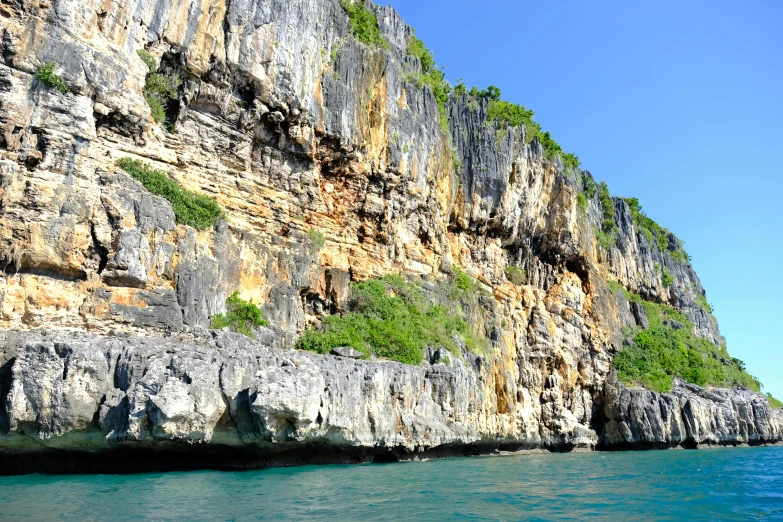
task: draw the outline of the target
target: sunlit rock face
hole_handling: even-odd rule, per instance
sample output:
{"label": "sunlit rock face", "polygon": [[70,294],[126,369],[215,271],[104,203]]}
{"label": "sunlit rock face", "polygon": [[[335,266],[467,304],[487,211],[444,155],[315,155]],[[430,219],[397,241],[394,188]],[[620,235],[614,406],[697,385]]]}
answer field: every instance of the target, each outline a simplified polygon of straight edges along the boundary
{"label": "sunlit rock face", "polygon": [[[390,7],[373,7],[390,49],[370,48],[350,36],[348,20],[338,0],[62,1],[17,0],[0,6],[0,303],[0,429],[0,451],[153,446],[160,443],[254,447],[259,453],[313,443],[358,448],[415,453],[455,445],[567,448],[609,445],[763,442],[781,439],[781,417],[758,396],[746,391],[675,391],[669,395],[619,388],[612,379],[612,358],[640,317],[622,295],[610,292],[605,281],[614,280],[645,298],[670,305],[688,315],[699,336],[721,344],[717,322],[696,301],[704,292],[690,264],[672,256],[681,246],[672,235],[669,249],[660,249],[635,230],[627,203],[614,199],[619,238],[607,251],[597,245],[593,231],[604,220],[598,195],[578,209],[576,197],[587,174],[566,169],[558,158],[547,160],[539,141],[526,142],[524,128],[500,129],[487,122],[487,100],[454,95],[447,104],[448,128],[443,127],[432,90],[409,80],[421,67],[405,50],[411,30]],[[435,291],[454,265],[462,267],[481,287],[484,295],[463,307],[474,329],[491,342],[489,353],[430,357],[420,368],[384,361],[360,361],[291,351],[306,326],[345,309],[350,282],[398,272],[419,279]],[[215,197],[227,216],[202,232],[178,223],[172,208],[115,165],[122,157],[138,158],[165,172],[187,189]],[[224,311],[226,297],[234,291],[261,304],[269,324],[251,344],[235,336],[205,334],[211,316]],[[153,121],[144,94],[147,68],[137,51],[147,49],[168,73],[177,73],[183,82],[167,113],[171,132]],[[37,68],[50,61],[71,91],[63,94],[34,79]],[[512,284],[505,275],[509,263],[526,270],[525,284]],[[669,404],[665,419],[645,414],[654,404]],[[322,249],[312,248],[311,229],[327,238]],[[660,267],[666,267],[675,282],[665,287]]]}

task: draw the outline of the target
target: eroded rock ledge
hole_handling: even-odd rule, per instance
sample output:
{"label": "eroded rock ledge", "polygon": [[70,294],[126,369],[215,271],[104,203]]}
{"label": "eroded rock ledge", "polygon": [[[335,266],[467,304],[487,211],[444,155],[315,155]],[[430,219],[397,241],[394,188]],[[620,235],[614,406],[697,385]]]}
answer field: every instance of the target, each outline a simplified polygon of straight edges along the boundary
{"label": "eroded rock ledge", "polygon": [[742,388],[728,389],[714,388],[706,389],[677,379],[671,393],[663,394],[643,389],[628,389],[621,385],[607,383],[605,397],[606,405],[604,413],[602,434],[599,449],[637,449],[709,446],[713,445],[732,446],[743,444],[756,445],[783,441],[783,410],[773,410],[764,395]]}
{"label": "eroded rock ledge", "polygon": [[[313,463],[384,461],[538,448],[559,451],[586,448],[612,449],[776,442],[783,439],[783,412],[771,410],[762,396],[743,390],[705,390],[681,383],[670,395],[606,385],[603,408],[597,400],[590,426],[578,423],[568,412],[545,407],[529,417],[499,413],[484,397],[487,364],[481,357],[433,357],[419,368],[392,362],[364,361],[271,348],[262,340],[252,342],[240,335],[218,332],[166,338],[104,337],[73,331],[39,332],[10,331],[0,335],[0,473],[99,471],[123,472],[156,469],[191,469],[204,467],[230,469]],[[546,393],[556,396],[560,385],[554,381]]]}

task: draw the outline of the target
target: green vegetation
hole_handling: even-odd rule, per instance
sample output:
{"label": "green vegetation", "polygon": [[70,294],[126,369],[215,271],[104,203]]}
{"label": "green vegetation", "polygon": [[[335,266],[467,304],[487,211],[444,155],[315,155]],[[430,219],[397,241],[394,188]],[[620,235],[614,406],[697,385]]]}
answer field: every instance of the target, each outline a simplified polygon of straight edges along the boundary
{"label": "green vegetation", "polygon": [[385,49],[389,49],[389,44],[381,34],[375,13],[367,7],[362,0],[341,0],[341,5],[349,17],[351,32],[356,39],[369,46],[380,47]]}
{"label": "green vegetation", "polygon": [[771,393],[767,393],[768,401],[771,408],[776,409],[782,409],[783,407],[783,402],[782,402],[771,395]]}
{"label": "green vegetation", "polygon": [[571,153],[561,153],[561,157],[566,168],[574,169],[578,169],[581,164],[579,158],[575,154]]}
{"label": "green vegetation", "polygon": [[714,313],[714,309],[710,303],[708,303],[706,295],[701,294],[697,294],[696,303],[709,313],[712,314]]}
{"label": "green vegetation", "polygon": [[605,232],[601,230],[596,230],[595,233],[597,242],[599,246],[603,249],[608,252],[615,244],[616,240],[615,236],[613,232],[609,233]]}
{"label": "green vegetation", "polygon": [[526,142],[529,143],[541,134],[541,126],[533,120],[534,111],[526,109],[524,106],[505,101],[490,98],[488,106],[487,120],[496,122],[501,128],[512,127],[516,127],[524,125],[526,130]]}
{"label": "green vegetation", "polygon": [[[624,201],[629,205],[635,226],[639,228],[645,235],[648,241],[653,245],[657,245],[662,252],[669,251],[669,231],[656,223],[653,219],[649,218],[643,210],[637,198],[624,198]],[[691,259],[683,249],[671,253],[674,259],[683,262]]]}
{"label": "green vegetation", "polygon": [[414,365],[421,364],[425,347],[444,347],[459,356],[461,351],[453,336],[457,335],[464,340],[469,350],[477,351],[483,344],[460,314],[427,300],[418,288],[400,276],[388,276],[381,279],[354,283],[351,290],[350,311],[342,316],[333,315],[326,318],[321,328],[307,330],[297,342],[296,348],[321,353],[329,353],[332,349],[343,346],[350,346],[368,356],[372,355]]}
{"label": "green vegetation", "polygon": [[459,172],[461,168],[462,164],[455,150],[454,151],[452,147],[451,152],[452,166],[455,172]]}
{"label": "green vegetation", "polygon": [[625,287],[620,283],[618,281],[610,280],[611,281],[607,281],[607,284],[613,294],[618,294],[616,293],[621,292],[625,293]]}
{"label": "green vegetation", "polygon": [[416,73],[408,72],[405,78],[407,82],[415,84],[421,89],[425,84],[432,90],[437,102],[441,127],[445,133],[448,133],[448,118],[446,112],[446,104],[452,89],[450,84],[446,81],[443,69],[438,67],[434,60],[432,52],[414,35],[410,36],[407,46],[407,54],[419,58],[421,65],[421,73]]}
{"label": "green vegetation", "polygon": [[469,294],[473,293],[475,289],[473,279],[460,267],[455,264],[452,268],[452,278],[450,295],[456,297],[462,294]]}
{"label": "green vegetation", "polygon": [[315,255],[318,252],[324,247],[326,240],[325,236],[319,231],[312,228],[308,230],[309,244],[308,248],[311,255]]}
{"label": "green vegetation", "polygon": [[171,102],[178,97],[178,90],[182,82],[178,74],[174,73],[170,74],[157,72],[159,66],[156,60],[148,51],[141,49],[136,52],[148,68],[149,72],[146,76],[146,82],[144,90],[144,95],[151,112],[154,121],[163,125],[168,130],[172,130],[172,126],[171,122],[167,122],[167,117],[166,112]]}
{"label": "green vegetation", "polygon": [[157,61],[151,53],[144,49],[138,49],[137,53],[147,67],[150,72],[156,72],[158,66]]}
{"label": "green vegetation", "polygon": [[607,251],[615,244],[617,227],[615,216],[615,207],[606,182],[602,182],[596,187],[595,183],[590,180],[592,184],[589,188],[594,196],[596,189],[598,193],[603,213],[603,219],[600,230],[595,230],[596,240],[600,247]]}
{"label": "green vegetation", "polygon": [[669,287],[673,284],[674,280],[674,278],[670,272],[669,272],[668,268],[664,266],[661,271],[662,277],[662,282],[665,287]]}
{"label": "green vegetation", "polygon": [[422,72],[428,71],[436,67],[433,54],[424,44],[424,43],[413,34],[412,34],[407,43],[407,47],[406,51],[408,55],[414,56],[419,58]]}
{"label": "green vegetation", "polygon": [[578,208],[584,213],[588,208],[590,200],[597,194],[598,186],[589,174],[583,173],[581,178],[582,182],[582,190],[578,194]]}
{"label": "green vegetation", "polygon": [[598,188],[599,196],[603,212],[604,219],[601,226],[602,231],[608,234],[613,234],[617,228],[615,207],[606,182],[601,182]]}
{"label": "green vegetation", "polygon": [[527,278],[525,270],[515,265],[508,264],[505,270],[506,277],[513,285],[522,285],[527,282]]}
{"label": "green vegetation", "polygon": [[615,355],[614,364],[621,381],[632,384],[640,383],[650,389],[661,392],[670,391],[675,376],[701,386],[709,385],[724,386],[741,385],[756,391],[760,389],[759,380],[744,371],[744,364],[736,359],[731,359],[724,346],[719,348],[709,341],[698,337],[693,332],[693,324],[681,313],[668,306],[645,301],[638,295],[625,291],[626,297],[644,306],[649,322],[649,328],[639,331],[634,337],[632,346],[623,349]]}
{"label": "green vegetation", "polygon": [[239,297],[239,292],[235,291],[227,298],[226,302],[227,312],[215,315],[212,319],[211,324],[211,329],[221,329],[227,327],[234,332],[240,333],[249,337],[254,337],[253,332],[255,327],[265,326],[268,324],[263,318],[261,309],[250,301],[245,301]]}
{"label": "green vegetation", "polygon": [[[566,168],[577,169],[581,165],[577,155],[570,153],[564,153],[561,146],[551,138],[550,132],[543,132],[540,124],[533,120],[534,112],[521,105],[501,100],[501,90],[495,86],[489,86],[485,91],[474,87],[467,93],[471,96],[489,99],[487,115],[487,121],[494,122],[502,128],[524,126],[526,133],[526,143],[531,143],[534,139],[538,138],[544,149],[545,157],[551,160],[560,155]],[[459,92],[465,93],[464,84],[458,84]]]}
{"label": "green vegetation", "polygon": [[118,159],[116,164],[144,186],[149,192],[167,199],[172,205],[178,223],[191,226],[199,230],[205,229],[214,225],[218,219],[224,217],[224,213],[217,203],[213,198],[191,192],[181,187],[164,173],[143,162],[129,158]]}
{"label": "green vegetation", "polygon": [[55,73],[56,64],[53,62],[45,62],[36,70],[35,78],[41,82],[47,87],[56,89],[63,94],[70,92],[70,88],[62,78]]}
{"label": "green vegetation", "polygon": [[580,192],[579,192],[577,196],[577,206],[583,214],[584,213],[585,213],[589,204],[589,201],[587,197],[584,193]]}
{"label": "green vegetation", "polygon": [[592,199],[596,194],[598,190],[598,186],[589,174],[585,173],[582,177],[584,193],[588,199]]}

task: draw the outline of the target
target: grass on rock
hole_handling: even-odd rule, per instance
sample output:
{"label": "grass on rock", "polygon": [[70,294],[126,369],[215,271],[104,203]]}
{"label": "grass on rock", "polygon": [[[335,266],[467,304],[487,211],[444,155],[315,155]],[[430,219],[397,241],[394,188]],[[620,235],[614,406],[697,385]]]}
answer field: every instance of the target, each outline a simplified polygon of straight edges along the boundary
{"label": "grass on rock", "polygon": [[224,218],[224,213],[218,204],[213,198],[186,190],[161,171],[153,168],[149,165],[141,161],[129,158],[121,158],[116,162],[119,167],[141,183],[149,192],[167,199],[172,205],[178,223],[190,226],[198,230],[204,230],[214,225],[219,219]]}
{"label": "grass on rock", "polygon": [[251,301],[246,301],[240,298],[238,291],[234,291],[227,299],[226,302],[227,312],[215,315],[212,319],[211,324],[211,328],[216,329],[221,329],[227,327],[233,332],[240,333],[249,337],[254,337],[254,330],[256,327],[267,326],[268,322],[263,319],[262,310]]}
{"label": "grass on rock", "polygon": [[724,346],[719,347],[707,340],[695,335],[693,325],[685,315],[668,306],[644,300],[639,296],[625,290],[617,283],[610,282],[609,286],[614,292],[622,290],[628,299],[641,304],[644,308],[649,321],[649,328],[636,332],[632,345],[619,351],[614,358],[614,365],[621,381],[630,384],[641,384],[654,391],[669,392],[675,376],[700,386],[731,386],[740,385],[755,391],[760,391],[760,381],[744,371],[744,365],[740,360],[731,358]]}
{"label": "grass on rock", "polygon": [[[349,311],[343,315],[328,316],[320,328],[306,330],[295,346],[299,349],[328,354],[334,348],[345,346],[351,347],[361,352],[367,357],[371,355],[413,365],[421,364],[425,347],[444,347],[457,356],[462,352],[455,336],[463,340],[470,351],[481,351],[485,346],[486,340],[479,338],[459,312],[434,303],[425,297],[419,288],[397,275],[352,284]],[[458,285],[465,288],[465,281],[460,278]]]}

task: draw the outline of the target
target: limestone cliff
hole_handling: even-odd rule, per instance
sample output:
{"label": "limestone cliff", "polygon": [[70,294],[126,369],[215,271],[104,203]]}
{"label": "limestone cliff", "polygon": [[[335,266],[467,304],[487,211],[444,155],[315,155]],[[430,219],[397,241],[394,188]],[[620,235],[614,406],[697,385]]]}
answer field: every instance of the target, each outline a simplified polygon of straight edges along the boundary
{"label": "limestone cliff", "polygon": [[[444,130],[434,92],[409,78],[422,67],[405,49],[412,31],[391,7],[373,7],[388,48],[368,46],[352,38],[348,18],[338,0],[170,0],[111,2],[93,0],[11,0],[0,3],[0,323],[0,452],[16,456],[15,465],[44,466],[48,449],[119,453],[160,449],[218,455],[244,448],[247,465],[413,454],[447,448],[624,446],[777,441],[783,438],[783,416],[750,391],[700,391],[678,385],[671,395],[628,389],[615,383],[612,358],[644,317],[622,293],[609,290],[607,280],[685,313],[698,335],[718,345],[722,342],[715,318],[699,303],[705,292],[674,235],[663,248],[635,227],[628,203],[615,198],[616,239],[606,250],[595,241],[605,213],[596,193],[579,206],[589,175],[547,158],[539,140],[526,140],[524,127],[503,129],[487,122],[487,99],[452,94],[446,105],[448,128]],[[488,294],[465,308],[474,328],[491,342],[490,354],[443,358],[432,354],[421,368],[381,361],[354,361],[291,351],[303,328],[345,308],[350,282],[399,272],[435,285],[454,266],[461,266]],[[115,166],[123,157],[142,158],[192,191],[216,197],[226,217],[203,232],[177,223],[171,205]],[[204,333],[233,290],[260,303],[270,324],[252,343],[232,335]],[[145,49],[182,83],[167,110],[170,131],[153,121],[144,93],[147,67],[137,51]],[[45,87],[34,75],[43,63],[54,63],[69,92]],[[505,275],[510,263],[526,271],[526,284],[513,284]],[[327,238],[322,249],[312,248],[311,229]],[[664,282],[662,266],[674,281]]]}

